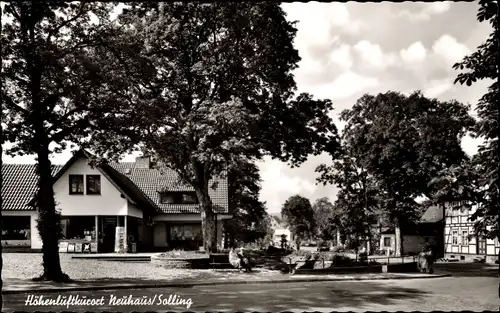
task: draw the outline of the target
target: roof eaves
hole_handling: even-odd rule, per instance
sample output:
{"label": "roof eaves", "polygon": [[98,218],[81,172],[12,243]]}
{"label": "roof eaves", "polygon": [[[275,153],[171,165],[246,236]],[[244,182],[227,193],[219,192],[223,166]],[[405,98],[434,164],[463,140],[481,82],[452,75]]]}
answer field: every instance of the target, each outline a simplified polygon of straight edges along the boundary
{"label": "roof eaves", "polygon": [[[111,179],[111,181],[115,181],[117,183],[116,184],[120,185],[121,181],[121,180],[125,180],[133,190],[131,190],[133,194],[133,192],[138,193],[138,197],[140,201],[135,201],[135,203],[144,201],[147,205],[151,206],[156,212],[161,212],[161,209],[145,194],[144,193],[134,182],[114,168],[108,164],[104,165],[104,166],[109,176],[111,176],[116,175],[114,176],[120,179]],[[124,185],[122,189],[127,189],[125,185]],[[126,195],[125,192],[124,195]]]}

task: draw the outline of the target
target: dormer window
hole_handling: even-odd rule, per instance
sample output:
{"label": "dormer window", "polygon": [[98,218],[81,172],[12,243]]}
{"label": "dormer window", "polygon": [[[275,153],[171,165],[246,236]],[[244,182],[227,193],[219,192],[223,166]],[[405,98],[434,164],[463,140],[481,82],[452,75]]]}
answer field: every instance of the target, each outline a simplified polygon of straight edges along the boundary
{"label": "dormer window", "polygon": [[160,193],[160,202],[163,204],[198,204],[198,200],[195,192],[163,192],[165,193]]}

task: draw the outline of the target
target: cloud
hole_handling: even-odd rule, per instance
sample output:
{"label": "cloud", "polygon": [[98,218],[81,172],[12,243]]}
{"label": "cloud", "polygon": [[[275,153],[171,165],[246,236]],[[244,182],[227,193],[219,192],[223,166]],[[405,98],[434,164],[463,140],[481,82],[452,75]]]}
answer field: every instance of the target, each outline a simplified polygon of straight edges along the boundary
{"label": "cloud", "polygon": [[462,61],[463,57],[471,53],[470,49],[465,45],[460,43],[453,37],[447,34],[445,34],[435,41],[432,47],[433,52],[445,60],[447,66],[452,65],[457,62]]}
{"label": "cloud", "polygon": [[331,87],[334,93],[334,98],[342,98],[351,96],[366,89],[368,89],[377,86],[379,83],[377,79],[373,77],[364,76],[350,71],[340,75],[332,84]]}
{"label": "cloud", "polygon": [[302,91],[312,93],[315,97],[335,100],[344,99],[355,95],[362,92],[365,93],[370,89],[379,85],[379,80],[374,77],[361,75],[352,71],[346,71],[335,78],[332,82],[328,82],[321,84],[303,86]]}
{"label": "cloud", "polygon": [[285,171],[291,171],[285,163],[266,157],[263,161],[258,163],[262,180],[260,197],[261,201],[266,201],[267,208],[271,212],[280,212],[283,203],[291,196],[299,194],[305,197],[309,197],[316,191],[317,187],[315,184],[308,179],[304,179],[298,176],[289,176]]}
{"label": "cloud", "polygon": [[441,14],[446,12],[450,10],[451,6],[451,1],[443,1],[439,2],[435,2],[427,4],[424,10],[424,12],[426,12],[429,14]]}
{"label": "cloud", "polygon": [[333,50],[329,57],[330,61],[338,65],[342,68],[346,69],[350,69],[351,68],[353,64],[353,60],[351,54],[351,50],[350,46],[346,44],[342,44],[339,48]]}
{"label": "cloud", "polygon": [[434,80],[430,82],[428,87],[423,90],[424,95],[431,98],[436,98],[448,91],[452,89],[454,87],[452,79],[445,79],[441,80]]}
{"label": "cloud", "polygon": [[332,33],[344,32],[349,33],[357,33],[363,29],[363,25],[361,21],[352,19],[346,5],[342,3],[327,3],[310,2],[306,3],[288,3],[282,4],[282,8],[286,12],[288,20],[294,21],[298,21],[296,26],[298,30],[295,42],[296,48],[300,50],[303,48],[307,49],[313,46],[326,46],[334,41],[334,37]]}
{"label": "cloud", "polygon": [[443,1],[441,2],[436,2],[424,4],[423,8],[416,12],[412,12],[408,10],[403,10],[398,13],[398,17],[402,18],[406,18],[412,22],[417,22],[430,20],[433,15],[437,15],[442,14],[450,10],[451,6],[451,1]]}
{"label": "cloud", "polygon": [[354,49],[365,63],[361,64],[367,67],[379,70],[382,70],[395,63],[396,59],[393,54],[384,54],[379,44],[373,44],[366,40],[362,40],[355,45]]}
{"label": "cloud", "polygon": [[485,142],[484,141],[484,140],[480,138],[473,138],[469,136],[465,136],[462,140],[461,145],[463,150],[470,156],[471,156],[477,153],[480,145]]}
{"label": "cloud", "polygon": [[423,44],[419,41],[410,45],[407,49],[403,49],[401,50],[399,55],[403,62],[410,64],[419,63],[423,61],[426,57],[427,52],[426,49]]}

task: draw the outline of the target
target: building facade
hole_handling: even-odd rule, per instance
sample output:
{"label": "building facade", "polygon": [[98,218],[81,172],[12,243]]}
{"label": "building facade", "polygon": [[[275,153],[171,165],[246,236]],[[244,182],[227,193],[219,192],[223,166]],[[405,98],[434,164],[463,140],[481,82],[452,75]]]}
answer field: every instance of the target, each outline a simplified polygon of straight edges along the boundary
{"label": "building facade", "polygon": [[[137,158],[136,162],[104,164],[98,167],[91,167],[88,163],[88,153],[79,150],[64,166],[54,166],[54,190],[57,209],[61,216],[62,237],[59,244],[61,252],[89,253],[96,252],[104,253],[111,252],[162,251],[173,249],[195,250],[202,246],[202,239],[200,206],[193,188],[182,184],[174,171],[164,166],[154,166],[148,157]],[[36,251],[42,249],[42,243],[37,230],[37,209],[36,194],[37,186],[36,165],[4,164],[2,168],[4,179],[2,194],[4,200],[2,206],[2,244],[6,247],[24,247]],[[217,240],[221,246],[223,239],[222,220],[232,218],[228,213],[228,198],[227,179],[216,179],[216,187],[209,190],[214,207],[217,229]]]}
{"label": "building facade", "polygon": [[494,262],[498,259],[498,255],[500,251],[500,245],[497,239],[488,239],[481,236],[475,235],[474,228],[474,222],[470,219],[476,210],[476,206],[469,207],[464,200],[460,202],[448,202],[444,203],[445,219],[445,229],[444,233],[445,249],[445,254],[444,258],[449,260],[470,261],[481,258],[489,263]]}
{"label": "building facade", "polygon": [[[428,244],[432,244],[436,237],[430,236],[424,236],[417,233],[407,232],[403,234],[403,250],[405,254],[417,254],[423,250],[421,249]],[[396,236],[393,229],[384,231],[380,233],[380,250],[384,252],[384,254],[389,255],[397,255],[399,251],[396,251]]]}
{"label": "building facade", "polygon": [[294,238],[292,233],[289,228],[285,226],[280,217],[271,216],[271,228],[273,232],[272,242],[274,246],[279,247],[281,246],[283,235],[286,240],[286,244],[289,246],[294,244]]}

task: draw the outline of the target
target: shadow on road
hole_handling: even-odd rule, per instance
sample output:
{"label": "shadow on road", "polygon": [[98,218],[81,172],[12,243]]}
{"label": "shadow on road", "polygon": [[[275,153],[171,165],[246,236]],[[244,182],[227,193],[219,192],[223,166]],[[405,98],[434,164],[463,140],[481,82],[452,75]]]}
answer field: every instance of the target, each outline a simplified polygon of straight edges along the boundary
{"label": "shadow on road", "polygon": [[[356,284],[353,291],[353,285],[332,284],[325,287],[312,284],[290,285],[274,285],[274,288],[280,288],[279,292],[271,292],[262,288],[255,290],[239,290],[211,291],[210,302],[197,302],[196,310],[206,309],[215,310],[232,310],[242,308],[254,311],[281,311],[293,309],[295,311],[304,311],[333,310],[347,307],[359,309],[367,308],[367,310],[375,305],[390,305],[400,300],[419,302],[423,301],[427,293],[417,289],[390,286],[373,282],[367,282],[362,284]],[[253,303],[242,303],[241,294],[251,294]],[[209,292],[209,289],[202,288],[202,292]]]}
{"label": "shadow on road", "polygon": [[436,273],[451,273],[453,277],[498,277],[498,265],[494,264],[468,263],[439,263],[435,264],[435,269]]}
{"label": "shadow on road", "polygon": [[[208,286],[189,288],[167,288],[123,290],[68,292],[61,294],[92,298],[104,297],[106,300],[104,306],[94,307],[68,307],[72,311],[150,311],[180,310],[201,311],[301,311],[330,311],[347,307],[357,310],[368,310],[378,305],[382,306],[406,302],[421,303],[428,293],[416,289],[399,287],[375,282],[352,283],[348,284],[331,282],[320,284],[309,283],[279,284],[256,284],[225,286]],[[109,304],[109,297],[126,297],[130,295],[135,298],[159,296],[161,294],[163,298],[176,294],[178,299],[191,299],[193,305],[188,308],[184,305],[116,306]],[[68,310],[64,307],[49,307],[25,306],[26,295],[4,295],[4,311],[53,311]],[[57,294],[44,294],[44,297],[55,298]]]}

